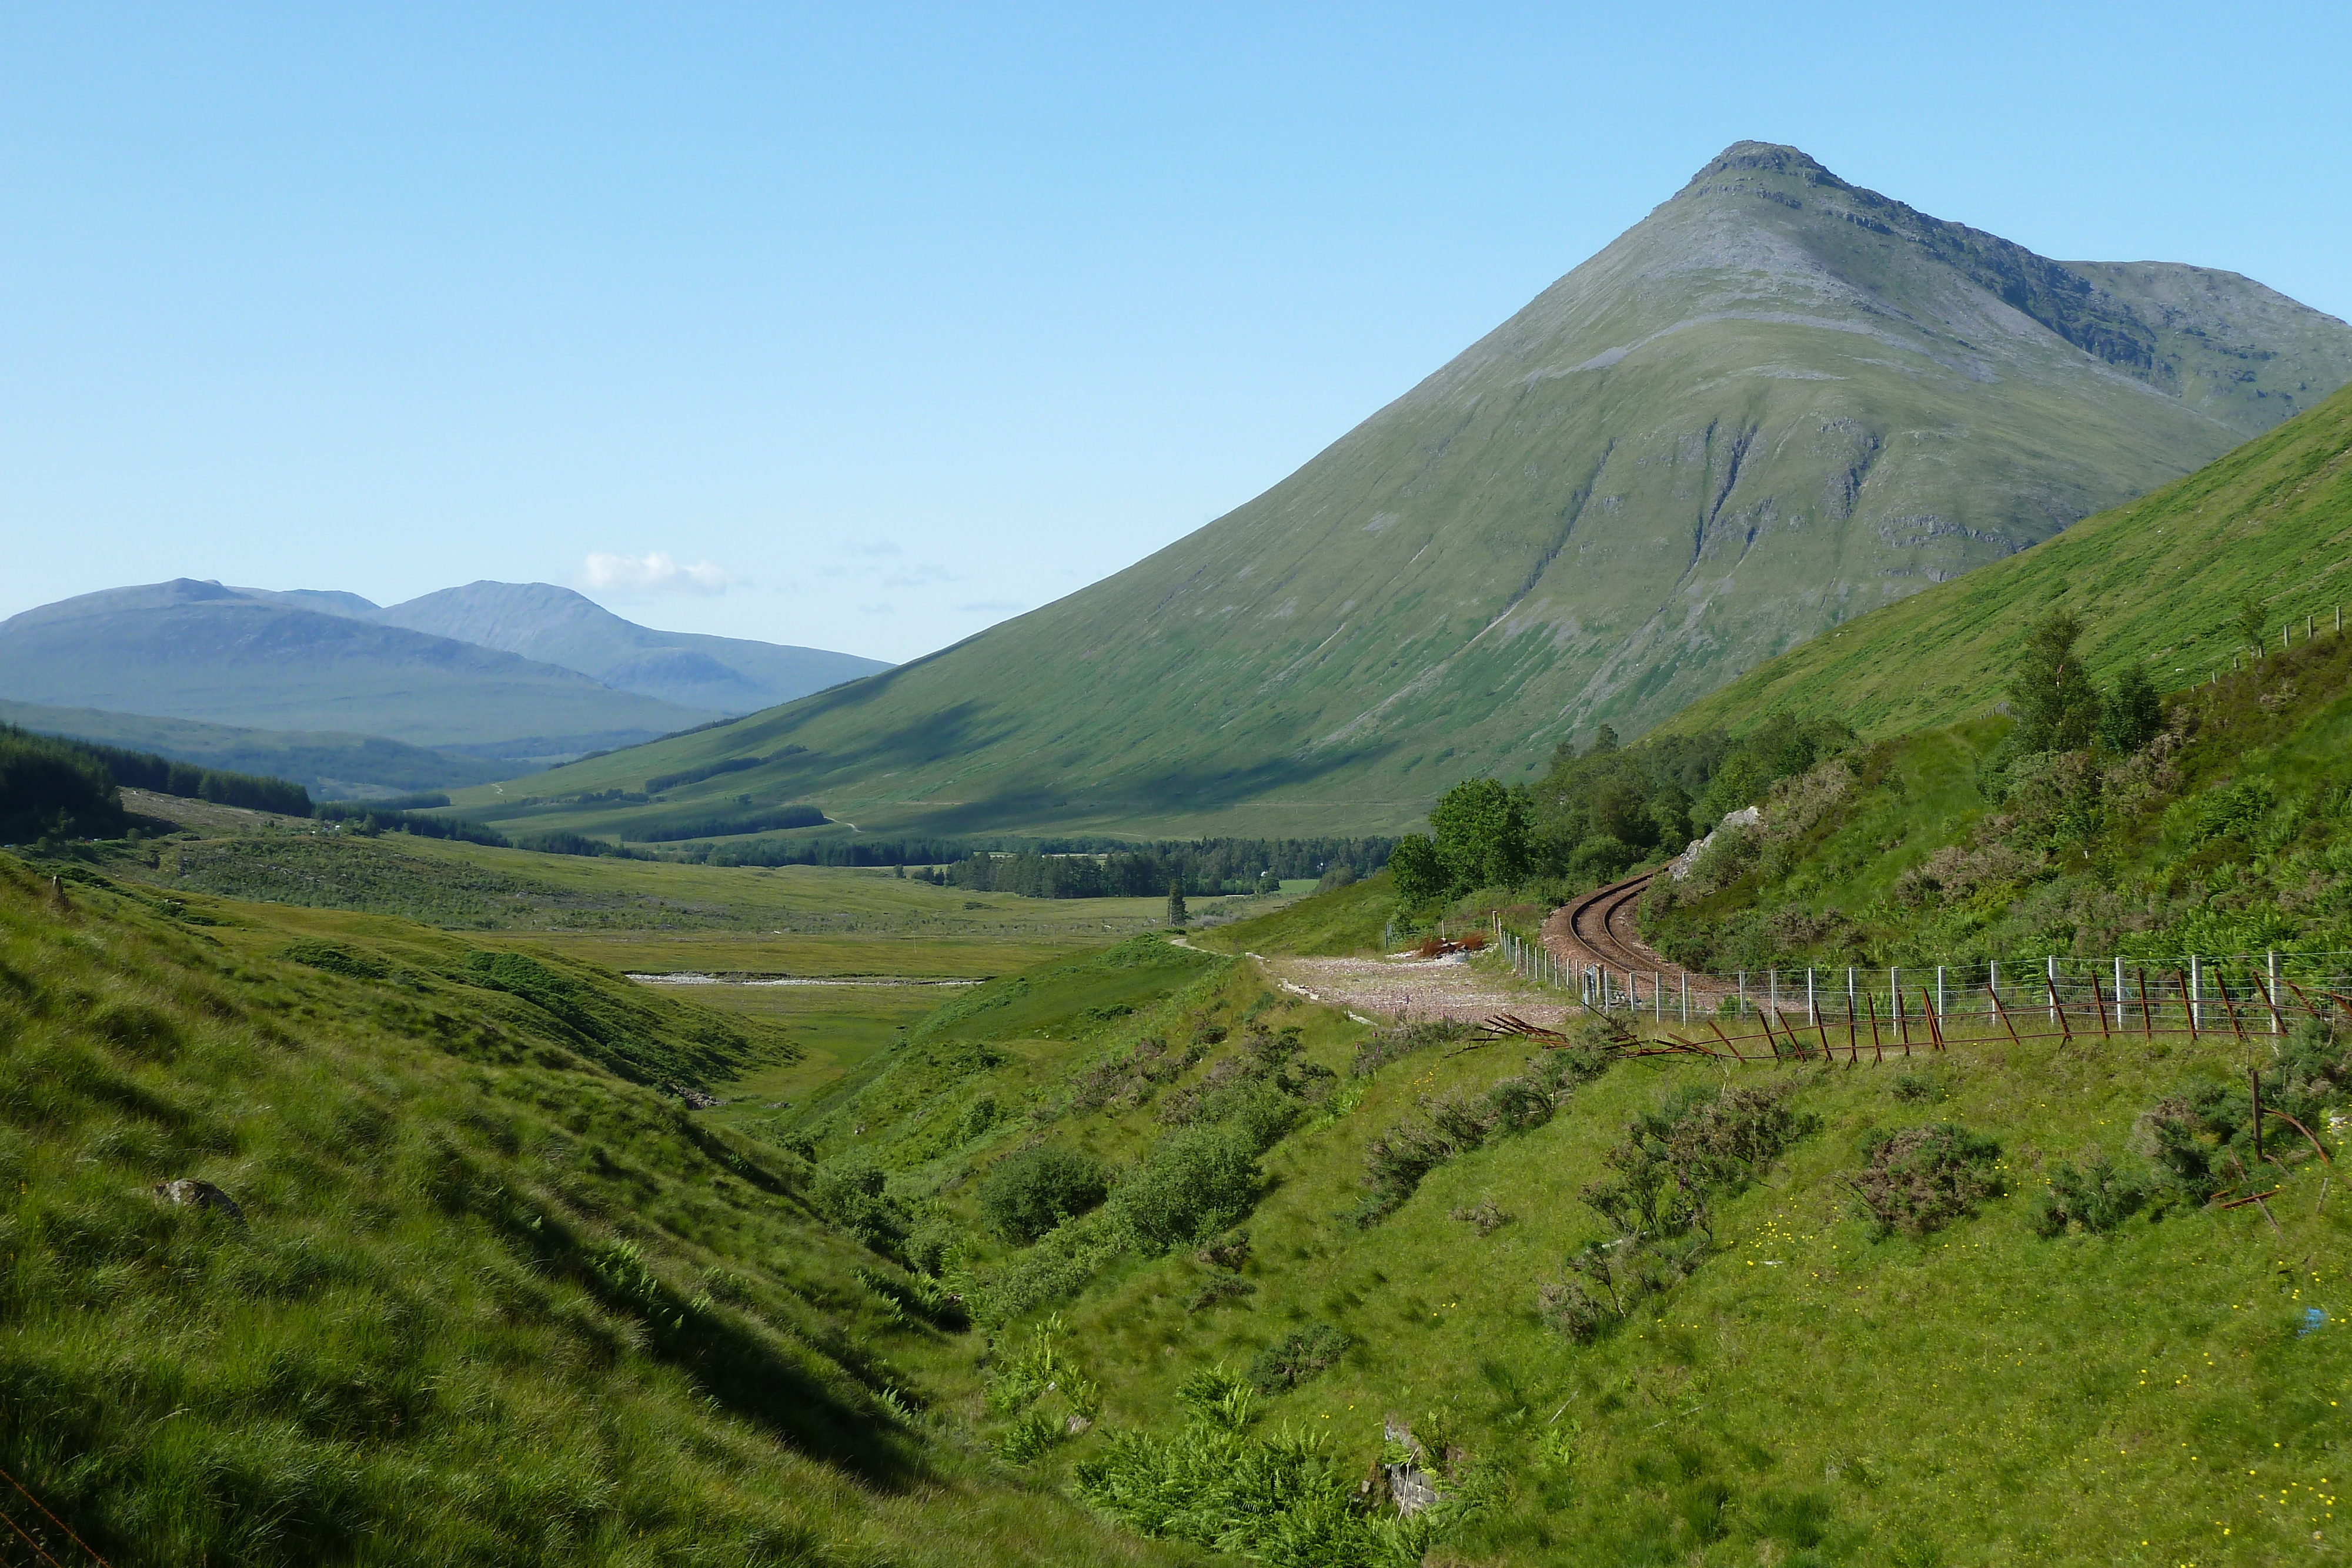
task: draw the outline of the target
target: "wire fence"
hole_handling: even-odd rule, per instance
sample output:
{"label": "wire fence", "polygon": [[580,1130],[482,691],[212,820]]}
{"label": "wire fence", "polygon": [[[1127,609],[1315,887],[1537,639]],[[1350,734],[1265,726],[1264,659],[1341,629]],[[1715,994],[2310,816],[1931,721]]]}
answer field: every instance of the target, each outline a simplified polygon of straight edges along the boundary
{"label": "wire fence", "polygon": [[1516,974],[1592,1012],[1684,1030],[1675,1043],[1746,1061],[1749,1044],[1769,1060],[1801,1057],[1941,1050],[1948,1030],[2022,1040],[2175,1034],[2283,1035],[2299,1019],[2352,1012],[2352,953],[2271,951],[2252,954],[2193,955],[2178,963],[2060,957],[1928,967],[1777,968],[1725,975],[1629,968],[1567,959],[1496,923],[1494,941]]}

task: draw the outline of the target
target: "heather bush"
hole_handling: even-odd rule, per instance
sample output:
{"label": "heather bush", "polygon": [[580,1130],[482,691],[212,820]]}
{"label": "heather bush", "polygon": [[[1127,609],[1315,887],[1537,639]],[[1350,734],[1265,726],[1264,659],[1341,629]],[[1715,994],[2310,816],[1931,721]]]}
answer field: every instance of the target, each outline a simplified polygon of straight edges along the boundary
{"label": "heather bush", "polygon": [[2001,1149],[1997,1142],[1948,1123],[1871,1135],[1864,1144],[1865,1165],[1849,1182],[1875,1223],[1881,1238],[1899,1230],[1913,1236],[1924,1235],[1973,1213],[1978,1203],[2004,1190],[1996,1165]]}
{"label": "heather bush", "polygon": [[1039,1145],[1015,1152],[996,1163],[981,1183],[976,1198],[983,1219],[1001,1238],[1015,1245],[1026,1245],[1071,1217],[1089,1210],[1102,1202],[1108,1189],[1103,1167],[1081,1152],[1059,1145]]}

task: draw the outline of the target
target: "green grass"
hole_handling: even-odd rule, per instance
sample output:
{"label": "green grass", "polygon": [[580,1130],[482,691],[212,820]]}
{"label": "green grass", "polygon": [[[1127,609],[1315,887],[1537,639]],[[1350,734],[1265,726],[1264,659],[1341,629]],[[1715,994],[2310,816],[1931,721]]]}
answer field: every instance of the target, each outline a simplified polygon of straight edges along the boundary
{"label": "green grass", "polygon": [[1376,949],[1396,906],[1392,878],[1384,871],[1329,894],[1307,899],[1284,909],[1214,928],[1200,936],[1199,944],[1232,954],[1263,951],[1319,956],[1350,954]]}
{"label": "green grass", "polygon": [[546,854],[391,833],[375,838],[316,833],[306,826],[290,830],[178,837],[152,846],[114,846],[95,859],[108,873],[172,889],[293,904],[385,914],[465,929],[546,932],[582,941],[684,940],[688,934],[752,934],[871,946],[878,954],[912,940],[972,954],[943,969],[903,968],[883,962],[879,972],[948,973],[992,972],[1016,948],[1034,956],[1037,944],[1064,947],[1110,942],[1162,922],[1164,898],[1043,900],[935,886],[884,870],[803,866],[753,868]]}
{"label": "green grass", "polygon": [[2326,630],[2347,596],[2347,534],[2352,534],[2352,389],[2174,483],[2084,522],[2034,548],[1856,619],[1784,654],[1673,716],[1663,727],[1685,734],[1718,726],[1738,730],[1767,711],[1835,715],[1874,738],[1986,714],[1999,699],[2030,625],[2057,607],[2074,612],[2088,629],[2082,646],[2103,682],[2131,658],[2145,659],[2160,690],[2194,686],[2243,657],[2227,626],[2245,596],[2264,605],[2269,648],[2275,651],[2284,624],[2301,640],[2308,615]]}
{"label": "green grass", "polygon": [[[2340,1192],[2319,1207],[2321,1169],[2290,1152],[2275,1237],[2254,1208],[2140,1215],[2111,1236],[2040,1237],[2033,1214],[2048,1172],[2095,1145],[2135,1173],[2134,1122],[2164,1095],[2242,1071],[2235,1040],[2046,1044],[1962,1036],[1945,1057],[1872,1067],[1740,1069],[1738,1082],[1789,1082],[1796,1111],[1819,1121],[1755,1185],[1720,1203],[1714,1247],[1687,1279],[1585,1346],[1548,1326],[1538,1294],[1604,1226],[1577,1197],[1633,1113],[1727,1079],[1705,1063],[1624,1062],[1573,1092],[1550,1122],[1438,1164],[1384,1220],[1356,1224],[1367,1146],[1431,1098],[1475,1092],[1523,1068],[1519,1046],[1423,1047],[1358,1081],[1347,1076],[1364,1028],[1265,988],[1249,962],[1216,958],[1154,980],[1122,1017],[1084,1011],[1108,976],[1086,960],[1033,970],[1003,1007],[946,1007],[810,1124],[829,1158],[856,1147],[882,1160],[898,1198],[961,1229],[966,1300],[1025,1301],[995,1334],[1001,1356],[1049,1331],[1066,1387],[1092,1388],[1090,1432],[1029,1431],[1019,1398],[974,1412],[979,1433],[1062,1487],[1130,1443],[1203,1444],[1179,1389],[1213,1368],[1245,1369],[1286,1337],[1325,1323],[1350,1342],[1336,1365],[1256,1402],[1245,1441],[1304,1433],[1339,1476],[1357,1477],[1380,1450],[1385,1413],[1461,1446],[1455,1492],[1479,1504],[1449,1522],[1433,1561],[1643,1563],[2271,1562],[2332,1545],[2341,1402],[2352,1397],[2352,1349],[2337,1260],[2348,1236]],[[1008,1249],[980,1231],[973,1188],[999,1155],[1041,1138],[1133,1170],[1167,1132],[1160,1113],[1238,1050],[1251,1023],[1299,1027],[1306,1059],[1340,1074],[1336,1093],[1272,1147],[1234,1290],[1203,1293],[1229,1271],[1181,1248],[1162,1257],[1122,1244],[1102,1214],[1069,1222],[1032,1249]],[[1944,1230],[1877,1240],[1850,1186],[1866,1134],[1951,1121],[2000,1142],[2004,1191]],[[1151,1038],[1180,1046],[1213,1024],[1229,1035],[1142,1100],[1085,1093]],[[984,1096],[1024,1113],[971,1137],[968,1107]],[[2299,1337],[2305,1308],[2317,1305],[2331,1326]],[[1485,1209],[1507,1217],[1486,1230],[1456,1217]]]}
{"label": "green grass", "polygon": [[[249,904],[73,883],[61,915],[35,875],[0,860],[0,1176],[14,1180],[0,1458],[116,1562],[1150,1561],[1160,1548],[1076,1510],[1066,1494],[1140,1441],[1176,1468],[1212,1450],[1180,1392],[1216,1368],[1292,1367],[1239,1408],[1231,1454],[1328,1500],[1351,1495],[1392,1412],[1443,1451],[1450,1511],[1402,1546],[1336,1515],[1276,1510],[1235,1541],[1319,1542],[1486,1563],[2115,1562],[2263,1563],[2331,1551],[2341,1402],[2352,1396],[2343,1200],[2292,1147],[2271,1212],[2175,1207],[2104,1236],[2040,1237],[2032,1213],[2053,1166],[2096,1145],[2136,1174],[2135,1120],[2163,1096],[2242,1072],[2234,1040],[2017,1044],[1967,1037],[1934,1061],[1738,1071],[1738,1082],[1783,1082],[1814,1130],[1716,1211],[1714,1245],[1691,1275],[1586,1345],[1548,1325],[1539,1293],[1604,1226],[1578,1198],[1633,1114],[1727,1077],[1703,1062],[1624,1061],[1571,1091],[1549,1120],[1438,1162],[1383,1218],[1358,1223],[1368,1148],[1401,1123],[1525,1071],[1520,1044],[1427,1044],[1353,1077],[1366,1027],[1268,987],[1252,962],[1141,937],[1003,975],[918,1014],[898,988],[767,1002],[644,989],[520,934],[480,937],[363,914]],[[1124,1239],[1118,1204],[1181,1122],[1232,1132],[1288,1103],[1241,1247],[1216,1262]],[[1948,1121],[2000,1141],[2007,1191],[1942,1231],[1876,1241],[1849,1187],[1866,1134]],[[1073,1147],[1115,1172],[1112,1202],[1017,1249],[981,1224],[977,1189],[996,1159],[1035,1140]],[[929,1327],[927,1291],[835,1227],[800,1147],[833,1171],[868,1159],[978,1328]],[[575,989],[559,1007],[483,986],[472,953],[527,954]],[[1301,944],[1362,926],[1381,894],[1359,885],[1282,912]],[[740,1043],[702,1076],[729,1104],[692,1115],[646,1086],[730,1031]],[[147,1185],[177,1175],[215,1181],[245,1205],[247,1225],[154,1204]],[[625,1017],[652,1057],[601,1065],[566,1009]],[[1241,1073],[1294,1029],[1286,1090]],[[1232,1498],[1202,1490],[1202,1529],[1237,1528]],[[802,1071],[788,1107],[751,1092]]]}
{"label": "green grass", "polygon": [[[635,809],[646,820],[733,801],[811,802],[869,832],[1099,831],[1147,836],[1391,831],[1412,827],[1444,788],[1476,774],[1519,779],[1604,721],[1633,735],[1791,646],[1938,581],[1974,570],[2210,462],[2352,377],[2352,331],[2230,275],[2158,266],[2069,269],[1851,186],[1786,150],[1764,150],[1710,171],[1481,341],[1258,497],[1118,575],[905,667],[706,731],[578,764],[466,802],[502,821],[519,797],[623,789],[726,758],[772,758]],[[629,810],[582,805],[532,819],[534,826],[625,831]],[[1990,329],[1972,304],[1991,295],[2036,313],[2053,330]],[[1879,682],[1947,678],[1860,665]],[[2132,344],[2106,363],[2074,343]]]}
{"label": "green grass", "polygon": [[[961,1447],[949,1410],[971,1382],[941,1343],[858,1282],[872,1256],[812,1218],[797,1159],[710,1126],[605,1064],[586,1024],[626,1024],[640,1052],[617,1065],[650,1080],[734,1040],[732,1071],[783,1054],[772,1033],[545,955],[535,986],[468,965],[464,939],[393,920],[191,899],[173,919],[140,890],[71,882],[64,908],[22,863],[0,855],[0,1163],[7,1191],[0,1442],[6,1468],[114,1563],[1137,1562],[1153,1557],[1049,1496],[1008,1486]],[[160,1202],[150,1185],[181,1176],[216,1183],[243,1207],[243,1219]]]}

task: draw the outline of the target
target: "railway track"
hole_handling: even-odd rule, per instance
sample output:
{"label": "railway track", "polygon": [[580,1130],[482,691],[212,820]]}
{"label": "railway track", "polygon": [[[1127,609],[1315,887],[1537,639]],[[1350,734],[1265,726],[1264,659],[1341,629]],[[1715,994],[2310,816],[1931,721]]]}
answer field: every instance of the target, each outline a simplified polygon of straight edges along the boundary
{"label": "railway track", "polygon": [[1546,946],[1570,965],[1599,965],[1622,977],[1629,971],[1640,977],[1640,988],[1646,993],[1654,984],[1652,977],[1662,977],[1668,991],[1679,989],[1687,972],[1690,995],[1713,998],[1725,991],[1720,982],[1685,969],[1641,941],[1637,915],[1642,896],[1657,873],[1652,871],[1607,885],[1560,906],[1546,920],[1543,931]]}

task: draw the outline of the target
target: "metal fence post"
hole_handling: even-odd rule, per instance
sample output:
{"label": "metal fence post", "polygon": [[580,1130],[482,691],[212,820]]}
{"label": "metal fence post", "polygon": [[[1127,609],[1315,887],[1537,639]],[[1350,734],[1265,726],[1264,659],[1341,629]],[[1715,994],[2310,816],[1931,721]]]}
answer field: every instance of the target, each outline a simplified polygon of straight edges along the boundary
{"label": "metal fence post", "polygon": [[1993,999],[1989,1005],[1989,1018],[1998,1013],[1999,967],[1997,960],[1989,960],[1989,988]]}
{"label": "metal fence post", "polygon": [[1936,1016],[1939,1022],[1947,1017],[1946,998],[1946,967],[1939,965],[1937,968],[1936,991]]}
{"label": "metal fence post", "polygon": [[2057,1023],[2059,1004],[2057,988],[2058,973],[2057,961],[2054,955],[2046,957],[2046,968],[2051,1001],[2051,1020],[2053,1025]]}
{"label": "metal fence post", "polygon": [[1768,970],[1769,981],[1769,1009],[1772,1017],[1777,1019],[1780,1013],[1778,995],[1778,969]]}
{"label": "metal fence post", "polygon": [[2124,960],[2120,957],[2114,959],[2115,1013],[2116,1028],[2121,1030],[2125,1026],[2124,979]]}
{"label": "metal fence post", "polygon": [[1814,969],[1809,966],[1806,970],[1806,998],[1808,1023],[1810,1027],[1819,1027],[1819,1017]]}
{"label": "metal fence post", "polygon": [[2281,1020],[2276,1003],[2279,990],[2278,956],[2275,950],[2270,950],[2267,955],[2268,990],[2266,998],[2272,1009],[2272,1033],[2276,1034],[2281,1032]]}
{"label": "metal fence post", "polygon": [[1689,973],[1686,969],[1682,972],[1680,986],[1680,1021],[1686,1025],[1689,1020]]}
{"label": "metal fence post", "polygon": [[2201,979],[2201,963],[2199,956],[2191,953],[2189,962],[2190,1026],[2192,1034],[2201,1030],[2202,1013]]}

